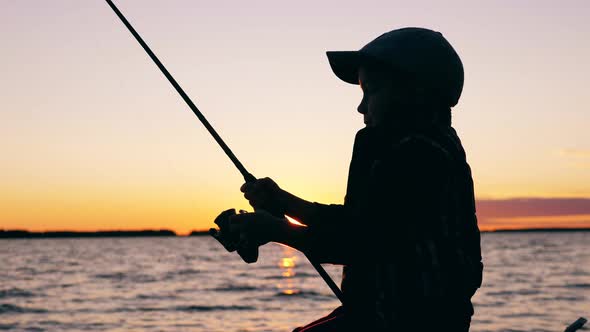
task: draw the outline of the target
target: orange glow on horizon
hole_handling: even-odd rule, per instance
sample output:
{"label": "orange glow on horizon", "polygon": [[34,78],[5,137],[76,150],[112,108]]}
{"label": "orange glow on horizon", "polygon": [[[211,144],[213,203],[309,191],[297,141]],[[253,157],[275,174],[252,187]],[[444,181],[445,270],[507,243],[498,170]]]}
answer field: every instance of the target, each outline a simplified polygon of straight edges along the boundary
{"label": "orange glow on horizon", "polygon": [[[35,232],[70,231],[79,232],[114,231],[168,230],[175,232],[179,236],[187,236],[193,231],[205,232],[211,227],[215,226],[211,221],[210,225],[203,227],[196,224],[192,227],[190,221],[183,225],[179,223],[162,223],[161,220],[174,214],[161,212],[152,214],[150,218],[132,214],[124,215],[117,215],[116,219],[109,220],[99,216],[83,217],[79,214],[74,214],[66,218],[62,218],[58,221],[53,222],[47,221],[41,225],[32,219],[10,224],[4,223],[0,225],[0,230],[25,230]],[[590,214],[581,214],[579,215],[533,216],[490,218],[479,218],[478,225],[481,231],[507,230],[511,229],[566,228],[590,228]],[[295,263],[287,257],[281,261],[281,266],[286,267]],[[174,215],[181,220],[193,219]],[[295,221],[294,224],[306,226]],[[78,218],[85,222],[77,222]],[[212,213],[210,220],[214,218]],[[199,219],[196,215],[194,219]]]}
{"label": "orange glow on horizon", "polygon": [[590,215],[583,214],[579,215],[544,216],[507,217],[509,218],[491,218],[479,224],[481,231],[488,231],[517,229],[562,228],[590,228]]}

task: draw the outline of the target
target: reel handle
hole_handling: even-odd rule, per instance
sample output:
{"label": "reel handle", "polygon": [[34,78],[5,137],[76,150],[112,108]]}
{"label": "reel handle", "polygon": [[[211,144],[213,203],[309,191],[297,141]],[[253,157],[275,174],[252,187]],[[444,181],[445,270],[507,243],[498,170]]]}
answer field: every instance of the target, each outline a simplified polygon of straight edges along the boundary
{"label": "reel handle", "polygon": [[[229,217],[236,214],[235,209],[231,209],[221,214],[215,222],[219,226],[219,230],[212,228],[209,230],[209,234],[219,241],[223,245],[225,249],[231,252],[236,251],[245,262],[249,264],[257,261],[259,255],[258,246],[238,246],[239,238],[235,234],[231,234],[229,230]],[[243,176],[246,182],[253,182],[257,180],[252,174],[247,173]],[[279,211],[266,211],[277,217],[284,217],[283,213]],[[239,213],[245,213],[246,211],[240,209]]]}

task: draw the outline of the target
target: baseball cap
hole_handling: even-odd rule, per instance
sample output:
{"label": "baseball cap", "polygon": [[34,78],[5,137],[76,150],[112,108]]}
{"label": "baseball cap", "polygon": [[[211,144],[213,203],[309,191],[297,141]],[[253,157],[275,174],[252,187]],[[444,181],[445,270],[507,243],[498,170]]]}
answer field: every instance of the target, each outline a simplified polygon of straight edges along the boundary
{"label": "baseball cap", "polygon": [[440,32],[422,28],[408,27],[390,31],[381,35],[357,51],[328,51],[327,55],[331,68],[337,77],[350,84],[359,84],[358,79],[359,67],[367,63],[376,63],[387,66],[391,69],[407,74],[434,94],[447,106],[451,107],[457,104],[462,92],[464,80],[464,72],[462,63],[458,55],[451,45]]}

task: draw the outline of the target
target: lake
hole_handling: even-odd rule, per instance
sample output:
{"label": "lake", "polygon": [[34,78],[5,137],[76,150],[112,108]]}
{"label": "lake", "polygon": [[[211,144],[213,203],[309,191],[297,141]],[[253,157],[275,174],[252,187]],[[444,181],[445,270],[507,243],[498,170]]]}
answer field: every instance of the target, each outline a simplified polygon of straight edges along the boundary
{"label": "lake", "polygon": [[[212,237],[117,238],[21,239],[0,240],[0,330],[25,331],[289,331],[328,313],[340,303],[302,255],[287,247],[271,244],[261,248],[259,263],[247,265],[235,254],[227,253]],[[590,317],[590,232],[574,232],[552,233],[482,233],[482,247],[485,265],[483,286],[474,297],[475,311],[471,331],[560,331],[580,316]],[[327,265],[326,270],[340,283],[340,267]]]}

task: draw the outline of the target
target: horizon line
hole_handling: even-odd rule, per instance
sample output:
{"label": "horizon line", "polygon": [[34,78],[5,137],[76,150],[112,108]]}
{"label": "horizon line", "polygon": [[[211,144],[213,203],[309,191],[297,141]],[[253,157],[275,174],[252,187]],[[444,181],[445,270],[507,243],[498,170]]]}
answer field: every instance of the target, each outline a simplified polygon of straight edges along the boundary
{"label": "horizon line", "polygon": [[[88,237],[181,237],[185,237],[209,235],[209,230],[193,230],[186,234],[180,234],[173,230],[169,229],[110,230],[86,231],[63,230],[41,231],[32,231],[21,229],[0,229],[0,239],[21,238],[65,238]],[[590,231],[590,227],[527,227],[523,228],[519,227],[513,228],[507,227],[505,228],[488,228],[480,229],[480,233],[532,232],[557,232],[580,231]]]}

